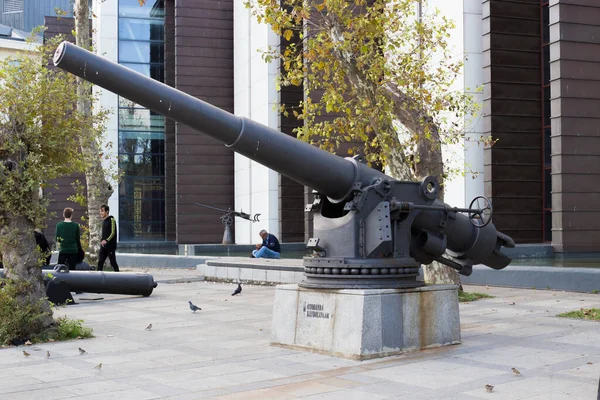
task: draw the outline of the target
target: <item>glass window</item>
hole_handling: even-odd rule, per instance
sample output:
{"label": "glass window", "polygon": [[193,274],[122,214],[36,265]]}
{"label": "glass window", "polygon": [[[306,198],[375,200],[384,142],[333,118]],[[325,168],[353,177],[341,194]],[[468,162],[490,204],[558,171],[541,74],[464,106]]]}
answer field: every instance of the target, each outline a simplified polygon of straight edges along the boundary
{"label": "glass window", "polygon": [[164,68],[163,64],[151,64],[129,63],[120,63],[124,66],[148,77],[150,77],[156,80],[164,83]]}
{"label": "glass window", "polygon": [[[155,133],[148,133],[148,135],[143,137],[139,137],[139,132],[126,132],[126,135],[122,135],[119,139],[119,153],[133,153],[135,154],[152,153],[164,154],[164,141],[161,133],[161,137],[154,137]],[[132,134],[132,137],[127,137],[127,134]]]}
{"label": "glass window", "polygon": [[120,221],[120,232],[119,232],[121,240],[126,241],[164,241],[165,233],[165,225],[164,221],[154,222],[156,221],[142,221],[141,219],[137,221],[124,220]]}
{"label": "glass window", "polygon": [[164,43],[154,42],[128,41],[119,41],[119,62],[146,63],[160,63],[164,62]]}
{"label": "glass window", "polygon": [[543,91],[544,95],[544,126],[550,126],[551,122],[551,112],[550,91],[550,87],[546,86]]}
{"label": "glass window", "polygon": [[542,6],[542,30],[543,32],[542,43],[545,44],[549,43],[549,8],[547,3],[546,5]]}
{"label": "glass window", "polygon": [[125,208],[130,203],[137,199],[145,201],[163,201],[164,182],[164,178],[160,177],[156,178],[124,176],[125,189],[120,193],[122,202]]}
{"label": "glass window", "polygon": [[164,127],[165,123],[162,115],[154,113],[147,109],[133,108],[121,108],[119,111],[119,130],[138,131],[158,131],[164,133]]}
{"label": "glass window", "polygon": [[[165,240],[165,192],[164,117],[124,98],[119,98],[118,116],[119,120],[119,168],[125,173],[119,185],[119,210],[120,240],[126,241],[139,240]],[[119,62],[127,68],[164,83],[164,0],[149,0],[141,7],[138,0],[119,0]]]}
{"label": "glass window", "polygon": [[545,46],[542,48],[543,56],[543,63],[544,85],[549,85],[550,83],[550,46]]}
{"label": "glass window", "polygon": [[549,127],[544,129],[544,164],[547,168],[551,166],[551,128]]}
{"label": "glass window", "polygon": [[119,17],[155,18],[164,18],[164,0],[147,0],[143,6],[141,6],[139,0],[119,0]]}
{"label": "glass window", "polygon": [[125,175],[136,176],[164,176],[164,154],[119,154],[119,168],[123,171]]}
{"label": "glass window", "polygon": [[162,42],[164,39],[164,20],[159,20],[121,18],[119,21],[119,40],[135,40],[148,41],[153,40]]}
{"label": "glass window", "polygon": [[551,173],[551,169],[547,168],[545,169],[544,170],[544,179],[545,195],[544,193],[545,201],[544,208],[551,208],[552,206],[551,189],[552,191]]}
{"label": "glass window", "polygon": [[544,241],[550,242],[552,239],[552,215],[551,211],[544,211],[545,228],[544,231]]}

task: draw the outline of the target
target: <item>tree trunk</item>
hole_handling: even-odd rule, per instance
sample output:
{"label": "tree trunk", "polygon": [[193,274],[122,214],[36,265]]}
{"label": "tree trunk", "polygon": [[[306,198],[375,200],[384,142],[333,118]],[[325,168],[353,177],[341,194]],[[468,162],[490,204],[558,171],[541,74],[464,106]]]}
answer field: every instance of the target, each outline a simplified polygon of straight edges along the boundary
{"label": "tree trunk", "polygon": [[6,225],[0,228],[0,251],[3,260],[5,276],[16,283],[25,281],[28,285],[30,291],[21,295],[17,302],[24,308],[31,307],[42,314],[40,329],[43,331],[54,324],[51,308],[47,300],[43,300],[46,296],[45,286],[43,280],[36,249],[36,244],[33,231],[34,227],[25,217],[9,214],[4,216]]}
{"label": "tree trunk", "polygon": [[[401,124],[417,137],[417,148],[412,163],[412,170],[404,154],[404,149],[398,144],[390,154],[386,154],[386,161],[393,177],[400,180],[421,180],[430,175],[437,177],[441,188],[439,199],[443,201],[443,190],[444,176],[442,150],[438,127],[433,120],[419,104],[396,87],[388,83],[383,86],[387,97],[393,102],[395,115]],[[341,50],[341,45],[334,53],[339,62],[345,67],[349,81],[359,93],[376,103],[373,87],[360,71],[351,55]],[[424,278],[426,283],[435,284],[454,284],[460,286],[460,277],[456,270],[439,263],[435,262],[432,264],[424,267]],[[330,21],[331,37],[342,40],[344,28],[334,15],[328,16]]]}
{"label": "tree trunk", "polygon": [[[427,113],[416,105],[414,100],[410,98],[388,84],[386,87],[388,96],[394,102],[396,114],[399,120],[410,132],[418,137],[417,146],[413,167],[416,178],[421,180],[430,175],[437,177],[441,188],[438,199],[444,201],[444,175],[442,150],[438,127]],[[437,262],[433,262],[423,268],[425,282],[429,284],[452,284],[461,287],[460,276],[456,270]]]}
{"label": "tree trunk", "polygon": [[[100,246],[100,240],[102,221],[99,215],[99,207],[107,203],[114,190],[107,180],[102,163],[102,152],[96,139],[92,140],[81,140],[81,146],[82,152],[90,162],[86,171],[87,193],[87,212],[89,232],[89,247],[87,253],[88,262],[93,265],[97,263],[97,256]],[[76,0],[74,4],[75,29],[76,33],[76,45],[87,49],[91,48],[90,31],[90,16],[88,0]],[[81,78],[77,78],[78,86],[78,98],[77,107],[78,111],[87,117],[92,114],[91,85]],[[91,135],[81,135],[83,139]]]}

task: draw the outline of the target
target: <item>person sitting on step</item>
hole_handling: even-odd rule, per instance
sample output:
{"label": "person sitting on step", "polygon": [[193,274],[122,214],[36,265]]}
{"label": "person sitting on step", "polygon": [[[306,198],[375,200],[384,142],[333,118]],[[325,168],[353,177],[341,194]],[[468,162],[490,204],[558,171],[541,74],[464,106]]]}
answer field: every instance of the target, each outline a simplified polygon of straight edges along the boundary
{"label": "person sitting on step", "polygon": [[256,250],[252,250],[252,258],[268,258],[279,259],[281,254],[280,244],[276,236],[267,232],[264,228],[259,234],[263,240],[261,244],[256,244]]}

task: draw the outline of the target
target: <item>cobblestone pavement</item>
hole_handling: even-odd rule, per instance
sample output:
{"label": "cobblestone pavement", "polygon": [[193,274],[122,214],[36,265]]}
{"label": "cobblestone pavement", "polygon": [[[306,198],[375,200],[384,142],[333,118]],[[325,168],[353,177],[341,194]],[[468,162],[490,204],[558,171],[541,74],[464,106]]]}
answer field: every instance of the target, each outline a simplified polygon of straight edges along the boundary
{"label": "cobblestone pavement", "polygon": [[[460,305],[463,344],[376,360],[354,361],[269,346],[269,336],[275,287],[245,285],[241,296],[231,297],[235,284],[191,281],[187,283],[160,283],[150,297],[81,294],[76,296],[77,305],[60,308],[55,314],[83,319],[96,335],[93,339],[30,346],[26,349],[31,355],[25,359],[20,348],[0,349],[0,399],[36,400],[76,398],[80,400],[133,399],[335,399],[596,399],[600,372],[600,325],[596,322],[556,318],[559,312],[600,306],[600,295],[502,288],[466,287],[467,291],[481,291],[497,297]],[[156,281],[190,280],[198,275],[192,270],[169,273],[154,271]],[[193,314],[188,307],[188,299],[203,309]],[[88,353],[80,356],[78,347],[85,349]],[[493,385],[492,392],[487,392],[484,385]],[[515,368],[522,374],[518,377],[510,368]],[[151,322],[152,330],[144,330]]]}

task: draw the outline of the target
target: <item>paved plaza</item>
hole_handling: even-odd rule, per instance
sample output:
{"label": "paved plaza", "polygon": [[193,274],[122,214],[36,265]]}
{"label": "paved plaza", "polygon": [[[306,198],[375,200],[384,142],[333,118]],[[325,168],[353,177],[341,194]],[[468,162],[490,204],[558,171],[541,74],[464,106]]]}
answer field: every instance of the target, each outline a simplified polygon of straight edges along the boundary
{"label": "paved plaza", "polygon": [[[157,281],[177,281],[178,275],[184,283],[160,283],[151,297],[82,294],[76,296],[77,305],[60,308],[55,314],[86,320],[84,324],[94,329],[94,339],[29,346],[26,350],[32,355],[24,358],[21,347],[0,350],[0,399],[36,400],[53,399],[105,400],[188,399],[402,399],[596,399],[600,372],[600,324],[554,317],[560,312],[600,306],[600,295],[470,286],[465,290],[484,292],[497,297],[460,305],[463,344],[381,359],[360,362],[269,346],[271,315],[275,290],[273,286],[245,285],[240,296],[231,297],[236,284],[194,281],[195,273],[189,269],[172,272],[151,270]],[[194,314],[188,307],[189,300],[203,309]],[[79,346],[88,353],[80,355]],[[493,385],[489,393],[484,385]],[[522,376],[511,372],[515,367]]]}

